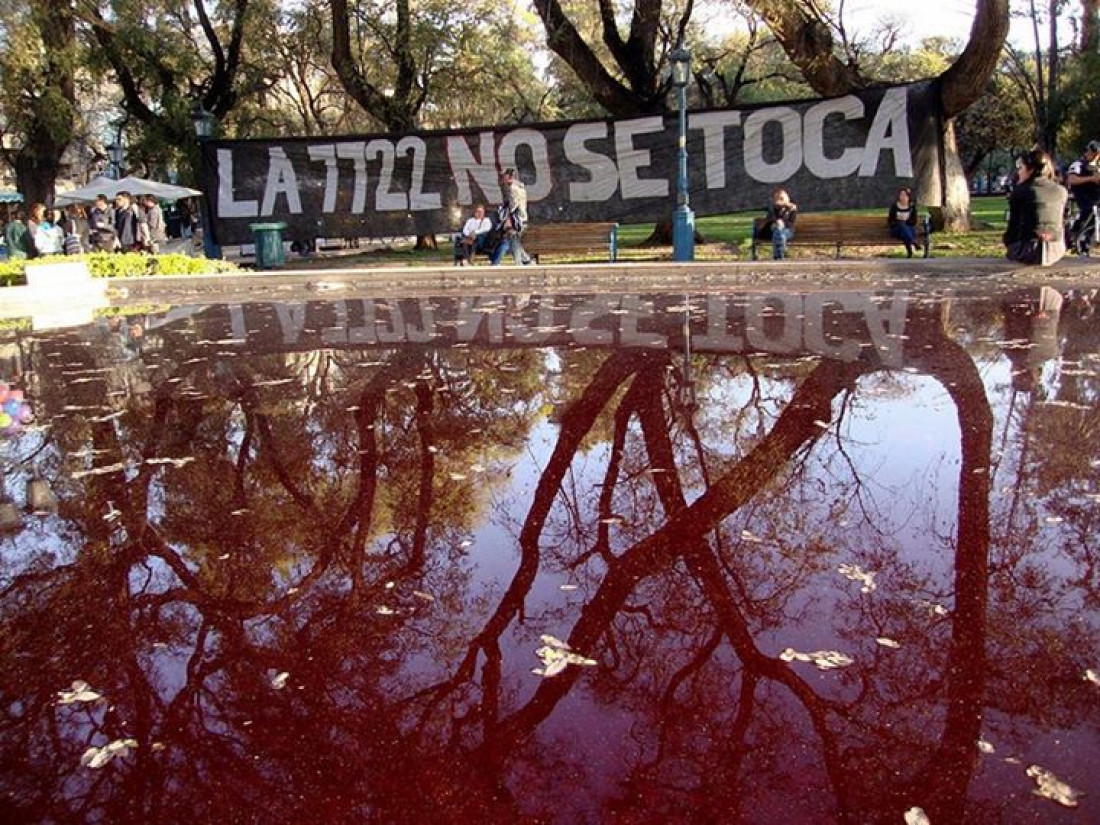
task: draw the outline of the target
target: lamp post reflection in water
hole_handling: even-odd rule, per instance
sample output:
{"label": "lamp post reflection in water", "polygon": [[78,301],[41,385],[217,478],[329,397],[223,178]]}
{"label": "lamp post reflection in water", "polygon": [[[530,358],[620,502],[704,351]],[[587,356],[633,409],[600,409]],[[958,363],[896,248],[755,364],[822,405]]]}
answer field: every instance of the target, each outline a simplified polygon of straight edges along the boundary
{"label": "lamp post reflection in water", "polygon": [[682,340],[683,344],[683,359],[681,379],[677,392],[677,401],[681,415],[688,421],[693,419],[697,404],[697,400],[692,371],[691,328],[691,304],[689,295],[685,295],[683,307]]}

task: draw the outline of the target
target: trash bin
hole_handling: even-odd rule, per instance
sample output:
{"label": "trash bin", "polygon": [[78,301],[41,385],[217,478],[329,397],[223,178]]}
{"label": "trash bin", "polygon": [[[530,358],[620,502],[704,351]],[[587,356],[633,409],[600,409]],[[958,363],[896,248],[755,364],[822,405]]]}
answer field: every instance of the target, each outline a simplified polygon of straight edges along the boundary
{"label": "trash bin", "polygon": [[283,222],[249,224],[255,239],[255,257],[257,269],[270,269],[282,267],[285,263],[285,254],[282,237],[282,232],[287,228],[287,224]]}

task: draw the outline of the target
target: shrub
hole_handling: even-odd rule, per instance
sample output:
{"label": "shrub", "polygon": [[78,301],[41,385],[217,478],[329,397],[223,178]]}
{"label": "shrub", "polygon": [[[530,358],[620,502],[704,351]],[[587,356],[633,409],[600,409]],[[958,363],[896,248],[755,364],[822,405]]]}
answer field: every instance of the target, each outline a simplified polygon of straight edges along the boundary
{"label": "shrub", "polygon": [[85,261],[93,278],[118,278],[152,276],[172,276],[206,274],[219,274],[239,271],[239,267],[232,262],[191,257],[180,254],[148,255],[137,253],[120,253],[95,252],[72,256],[48,256],[31,260],[11,260],[0,262],[0,285],[7,286],[25,283],[25,269],[27,264]]}

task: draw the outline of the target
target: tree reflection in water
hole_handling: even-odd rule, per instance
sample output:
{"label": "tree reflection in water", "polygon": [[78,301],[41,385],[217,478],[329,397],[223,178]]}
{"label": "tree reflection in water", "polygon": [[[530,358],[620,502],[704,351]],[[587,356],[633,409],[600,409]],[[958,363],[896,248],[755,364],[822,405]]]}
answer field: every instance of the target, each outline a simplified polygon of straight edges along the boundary
{"label": "tree reflection in water", "polygon": [[[11,822],[630,822],[897,821],[917,805],[935,822],[1057,820],[1063,809],[1031,795],[1025,765],[1036,760],[1079,787],[1097,791],[1082,755],[1096,745],[1096,687],[1082,676],[1096,665],[1098,336],[1088,293],[1057,294],[1046,287],[973,300],[888,292],[405,299],[183,308],[150,314],[138,358],[118,338],[119,324],[8,338],[4,357],[28,389],[41,425],[3,445],[6,494],[18,505],[27,480],[46,479],[60,504],[2,538],[0,802]],[[599,665],[535,677],[540,634],[556,634]],[[855,663],[829,673],[779,656],[783,648],[843,650]],[[80,765],[87,748],[132,738],[138,745],[97,770]],[[873,592],[861,593],[836,571],[851,562],[875,573]],[[58,694],[79,678],[105,699],[60,704]]]}

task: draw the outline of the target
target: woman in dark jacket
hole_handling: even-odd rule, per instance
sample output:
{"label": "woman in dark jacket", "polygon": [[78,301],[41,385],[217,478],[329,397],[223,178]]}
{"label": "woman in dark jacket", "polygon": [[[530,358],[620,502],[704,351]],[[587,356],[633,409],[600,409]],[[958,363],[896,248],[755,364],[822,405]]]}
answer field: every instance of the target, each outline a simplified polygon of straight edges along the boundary
{"label": "woman in dark jacket", "polygon": [[1049,265],[1062,258],[1066,251],[1063,226],[1064,209],[1068,194],[1065,188],[1053,180],[1053,165],[1049,155],[1039,150],[1032,150],[1021,156],[1017,163],[1018,184],[1010,194],[1008,225],[1003,237],[1008,259],[1027,264]]}
{"label": "woman in dark jacket", "polygon": [[911,258],[916,241],[917,207],[912,201],[912,190],[908,187],[903,187],[898,190],[895,201],[889,208],[888,217],[888,223],[891,235],[903,242],[907,253],[907,257]]}

